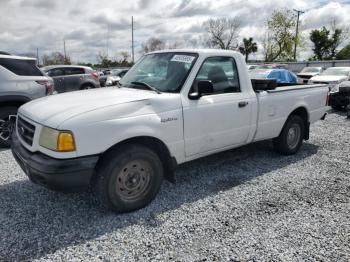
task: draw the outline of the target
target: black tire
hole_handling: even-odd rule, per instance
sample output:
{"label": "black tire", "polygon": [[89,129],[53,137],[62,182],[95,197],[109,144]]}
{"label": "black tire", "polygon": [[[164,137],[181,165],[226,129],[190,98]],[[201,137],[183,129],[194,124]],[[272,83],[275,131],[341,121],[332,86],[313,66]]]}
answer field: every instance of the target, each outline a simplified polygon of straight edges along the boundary
{"label": "black tire", "polygon": [[331,106],[333,110],[338,111],[343,111],[344,109],[341,105],[337,104],[332,104]]}
{"label": "black tire", "polygon": [[298,152],[303,142],[304,137],[305,133],[305,125],[303,120],[300,116],[296,115],[291,115],[288,119],[279,136],[273,140],[275,150],[280,153],[284,155],[290,155],[294,154]]}
{"label": "black tire", "polygon": [[14,116],[17,114],[18,108],[16,107],[1,107],[0,110],[0,147],[10,147],[11,141],[11,128],[14,128],[15,123],[15,119],[10,119],[10,116]]}
{"label": "black tire", "polygon": [[119,213],[130,212],[144,207],[150,203],[155,197],[159,191],[163,180],[163,166],[157,154],[153,151],[145,146],[134,144],[129,144],[111,151],[105,155],[97,167],[97,177],[94,179],[92,187],[98,200],[107,208]]}
{"label": "black tire", "polygon": [[82,90],[86,90],[95,88],[95,86],[91,84],[85,84],[79,89]]}

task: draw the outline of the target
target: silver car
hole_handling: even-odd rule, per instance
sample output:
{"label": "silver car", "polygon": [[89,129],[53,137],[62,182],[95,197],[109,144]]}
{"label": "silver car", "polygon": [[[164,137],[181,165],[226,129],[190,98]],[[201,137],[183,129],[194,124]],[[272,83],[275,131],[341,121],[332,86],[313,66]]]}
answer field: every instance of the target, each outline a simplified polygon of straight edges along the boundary
{"label": "silver car", "polygon": [[18,108],[25,103],[37,98],[43,97],[47,95],[51,95],[54,91],[53,79],[43,74],[36,65],[36,59],[34,58],[23,57],[11,55],[0,51],[0,147],[7,147],[10,145],[11,135],[15,122]]}
{"label": "silver car", "polygon": [[59,93],[87,89],[95,88],[99,88],[100,86],[99,78],[99,74],[90,67],[71,65],[56,65],[52,66],[48,66],[41,68],[47,75],[53,78],[55,85],[55,90]]}

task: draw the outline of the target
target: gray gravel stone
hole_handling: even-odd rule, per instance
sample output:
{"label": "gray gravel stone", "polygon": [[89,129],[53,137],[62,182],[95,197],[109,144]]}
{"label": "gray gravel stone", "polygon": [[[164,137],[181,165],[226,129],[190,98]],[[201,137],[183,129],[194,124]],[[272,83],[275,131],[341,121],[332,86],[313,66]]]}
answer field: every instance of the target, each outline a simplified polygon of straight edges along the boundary
{"label": "gray gravel stone", "polygon": [[16,164],[9,150],[0,151],[0,261],[149,261],[350,261],[350,122],[343,114],[331,113],[325,121],[320,121],[312,126],[310,140],[305,142],[300,152],[293,156],[280,156],[273,151],[270,142],[262,142],[201,159],[181,166],[176,173],[178,182],[174,185],[165,181],[160,193],[152,204],[142,210],[127,214],[117,215],[96,206],[88,193],[66,194],[50,191],[31,183]]}

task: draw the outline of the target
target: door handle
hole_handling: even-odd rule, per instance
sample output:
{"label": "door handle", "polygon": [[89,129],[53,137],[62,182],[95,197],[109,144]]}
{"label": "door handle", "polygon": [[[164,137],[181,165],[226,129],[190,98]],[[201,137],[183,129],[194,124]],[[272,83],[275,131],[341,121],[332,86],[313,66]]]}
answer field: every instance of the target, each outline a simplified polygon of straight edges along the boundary
{"label": "door handle", "polygon": [[248,102],[246,101],[242,101],[238,103],[239,108],[240,108],[244,107],[248,105]]}

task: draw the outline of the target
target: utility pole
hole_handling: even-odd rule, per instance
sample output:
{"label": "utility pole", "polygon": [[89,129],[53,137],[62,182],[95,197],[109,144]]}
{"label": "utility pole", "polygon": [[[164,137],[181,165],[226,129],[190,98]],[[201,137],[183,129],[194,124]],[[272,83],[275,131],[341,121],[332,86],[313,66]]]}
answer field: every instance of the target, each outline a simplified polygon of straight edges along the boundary
{"label": "utility pole", "polygon": [[299,26],[299,22],[300,14],[303,14],[304,12],[299,10],[293,9],[296,13],[297,11],[297,18],[296,33],[295,37],[294,50],[294,59],[296,62],[296,56],[297,46]]}
{"label": "utility pole", "polygon": [[36,51],[37,65],[38,67],[40,65],[39,56],[39,48],[37,48]]}
{"label": "utility pole", "polygon": [[65,40],[63,40],[64,55],[64,63],[66,63],[67,59],[66,51],[66,47]]}
{"label": "utility pole", "polygon": [[109,22],[107,25],[107,35],[106,50],[107,59],[108,61],[109,53],[109,37],[110,33]]}
{"label": "utility pole", "polygon": [[132,15],[132,22],[131,26],[132,32],[132,63],[134,63],[134,20]]}

